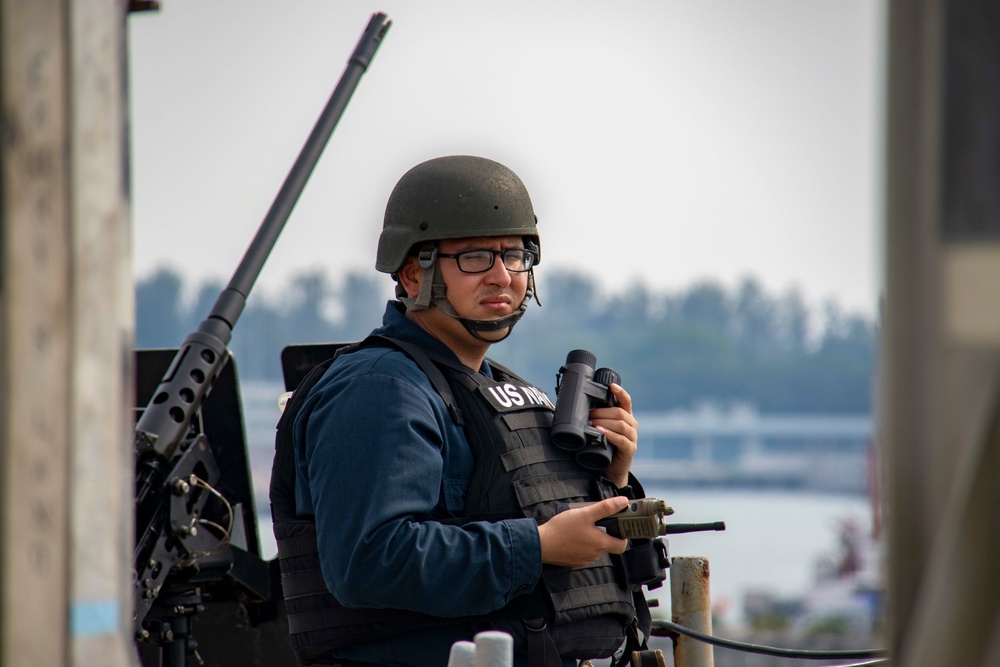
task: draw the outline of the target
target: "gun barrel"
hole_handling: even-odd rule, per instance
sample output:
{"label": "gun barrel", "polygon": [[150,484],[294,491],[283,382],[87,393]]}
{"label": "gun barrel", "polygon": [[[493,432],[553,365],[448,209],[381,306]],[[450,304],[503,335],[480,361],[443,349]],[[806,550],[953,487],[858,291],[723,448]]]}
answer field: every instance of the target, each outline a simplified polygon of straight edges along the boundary
{"label": "gun barrel", "polygon": [[322,154],[360,80],[391,24],[384,13],[374,13],[349,60],[341,79],[332,93],[270,207],[258,230],[226,288],[219,296],[209,317],[224,320],[231,330],[243,310],[246,300],[298,199]]}
{"label": "gun barrel", "polygon": [[136,447],[138,455],[151,453],[170,460],[186,436],[192,420],[210,391],[213,382],[228,360],[227,347],[234,327],[246,304],[246,300],[281,232],[372,57],[391,24],[385,14],[377,13],[372,16],[336,86],[227,286],[219,295],[209,315],[185,341],[136,426]]}

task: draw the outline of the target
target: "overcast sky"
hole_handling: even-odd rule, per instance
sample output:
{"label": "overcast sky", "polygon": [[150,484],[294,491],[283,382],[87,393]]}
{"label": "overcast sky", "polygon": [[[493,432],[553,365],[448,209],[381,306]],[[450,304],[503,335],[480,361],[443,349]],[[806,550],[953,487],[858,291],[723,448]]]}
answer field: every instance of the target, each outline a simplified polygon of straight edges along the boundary
{"label": "overcast sky", "polygon": [[833,297],[848,309],[874,315],[881,279],[880,235],[884,20],[879,0],[522,1],[434,0],[162,0],[162,10],[129,17],[132,181],[135,273],[141,278],[162,265],[179,270],[191,281],[229,279],[342,72],[371,13],[383,10],[394,21],[261,275],[257,290],[276,290],[298,271],[324,266],[335,279],[345,270],[371,271],[386,198],[405,170],[430,157],[459,153],[485,155],[509,166],[526,182],[538,216],[543,249],[542,275],[551,268],[580,268],[616,292],[637,280],[656,290],[678,290],[705,278],[732,285],[753,274],[775,293],[798,287],[811,305]]}

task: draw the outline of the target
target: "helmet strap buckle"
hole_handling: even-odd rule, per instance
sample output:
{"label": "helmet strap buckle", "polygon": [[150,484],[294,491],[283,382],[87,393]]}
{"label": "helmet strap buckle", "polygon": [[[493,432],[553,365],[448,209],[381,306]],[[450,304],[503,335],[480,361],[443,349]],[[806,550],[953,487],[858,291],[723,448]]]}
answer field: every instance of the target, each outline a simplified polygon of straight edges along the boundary
{"label": "helmet strap buckle", "polygon": [[438,253],[438,249],[436,244],[426,244],[422,246],[417,255],[419,264],[424,269],[428,269],[432,267],[436,261]]}
{"label": "helmet strap buckle", "polygon": [[434,285],[437,279],[437,266],[436,262],[438,251],[436,244],[432,243],[426,243],[420,249],[417,254],[418,263],[422,270],[420,289],[417,297],[408,297],[401,284],[397,282],[396,297],[406,306],[407,310],[426,310],[430,308],[435,298]]}

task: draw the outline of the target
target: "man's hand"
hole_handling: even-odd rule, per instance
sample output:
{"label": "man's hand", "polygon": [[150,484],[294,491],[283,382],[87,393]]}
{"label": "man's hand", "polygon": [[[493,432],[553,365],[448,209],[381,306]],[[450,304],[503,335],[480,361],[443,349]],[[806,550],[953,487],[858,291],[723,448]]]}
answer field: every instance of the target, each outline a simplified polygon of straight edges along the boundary
{"label": "man's hand", "polygon": [[594,525],[596,521],[615,514],[624,509],[629,503],[627,498],[619,496],[602,501],[586,507],[566,510],[557,514],[538,527],[543,563],[573,567],[582,567],[594,561],[606,553],[622,554],[628,545],[627,540],[611,537],[602,529]]}
{"label": "man's hand", "polygon": [[637,449],[637,434],[638,424],[632,413],[632,403],[630,395],[619,384],[611,384],[610,388],[617,402],[617,407],[594,408],[590,413],[589,423],[605,434],[607,441],[614,449],[612,460],[605,472],[606,477],[620,488],[628,485],[628,473]]}

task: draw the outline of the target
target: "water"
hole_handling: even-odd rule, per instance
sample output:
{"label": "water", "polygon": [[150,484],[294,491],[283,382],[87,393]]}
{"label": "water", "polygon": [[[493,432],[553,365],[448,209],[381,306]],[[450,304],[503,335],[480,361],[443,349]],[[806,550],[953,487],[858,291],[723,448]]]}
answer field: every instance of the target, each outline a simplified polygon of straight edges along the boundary
{"label": "water", "polygon": [[[867,497],[784,490],[672,489],[646,485],[647,496],[663,499],[677,511],[667,522],[685,523],[726,521],[727,531],[669,535],[670,556],[706,556],[710,564],[713,607],[719,620],[738,622],[742,619],[742,599],[746,593],[763,592],[780,597],[799,597],[810,588],[819,558],[836,549],[840,521],[851,519],[866,527],[871,525],[872,513]],[[277,397],[283,389],[280,384],[247,382],[242,388],[260,528],[262,554],[270,560],[276,553],[266,499],[273,447],[274,427],[278,417]],[[650,594],[650,598],[669,595],[661,589]]]}
{"label": "water", "polygon": [[745,593],[763,592],[780,597],[799,597],[811,587],[819,559],[835,550],[838,542],[838,527],[843,519],[854,519],[864,526],[871,526],[871,512],[867,497],[785,491],[748,490],[677,490],[646,488],[647,496],[663,498],[677,511],[667,523],[726,521],[726,531],[669,535],[670,556],[700,556],[709,559],[713,609],[721,620],[737,622],[742,619],[742,600]]}

